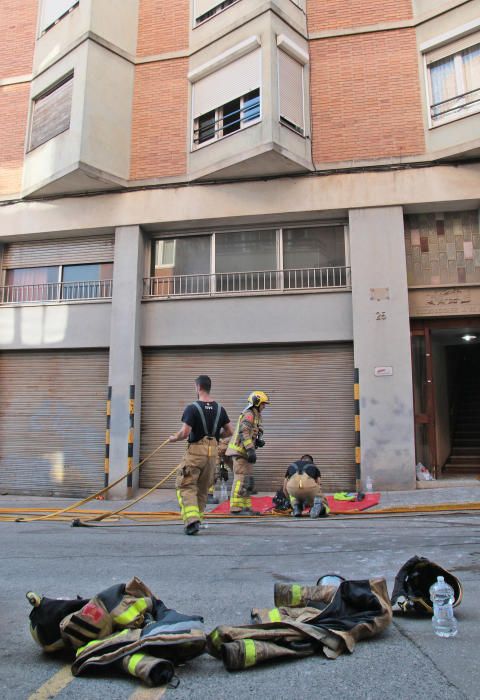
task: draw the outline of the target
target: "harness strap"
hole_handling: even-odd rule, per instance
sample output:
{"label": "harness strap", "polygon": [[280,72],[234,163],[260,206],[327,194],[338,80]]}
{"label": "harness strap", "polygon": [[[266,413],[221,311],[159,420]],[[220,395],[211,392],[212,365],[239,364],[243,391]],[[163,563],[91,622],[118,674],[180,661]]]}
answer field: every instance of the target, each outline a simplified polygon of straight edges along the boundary
{"label": "harness strap", "polygon": [[199,414],[205,434],[205,436],[210,438],[215,437],[217,431],[220,418],[221,410],[221,405],[217,403],[217,411],[213,427],[212,433],[209,432],[207,426],[205,415],[201,405],[197,402],[192,403],[196,408]]}

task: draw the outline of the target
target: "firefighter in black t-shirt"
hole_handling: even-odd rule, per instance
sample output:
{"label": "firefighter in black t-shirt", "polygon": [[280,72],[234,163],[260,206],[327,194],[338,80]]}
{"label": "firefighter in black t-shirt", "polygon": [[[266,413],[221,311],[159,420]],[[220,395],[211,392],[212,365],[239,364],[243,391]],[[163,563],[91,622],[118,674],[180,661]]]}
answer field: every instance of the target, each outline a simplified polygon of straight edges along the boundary
{"label": "firefighter in black t-shirt", "polygon": [[327,516],[329,512],[328,503],[322,493],[321,484],[321,474],[319,469],[315,465],[311,455],[305,454],[298,460],[289,466],[286,473],[283,488],[285,495],[289,498],[293,510],[292,517],[301,517],[305,506],[311,506],[310,517],[314,518]]}
{"label": "firefighter in black t-shirt", "polygon": [[218,442],[221,436],[231,436],[233,431],[229,418],[224,408],[210,397],[211,381],[207,375],[201,375],[194,381],[198,400],[185,408],[182,417],[182,429],[169,437],[170,443],[188,439],[188,443],[176,482],[177,495],[185,528],[185,534],[193,535],[198,533],[202,517],[207,501],[208,490],[213,482],[215,469],[218,459]]}

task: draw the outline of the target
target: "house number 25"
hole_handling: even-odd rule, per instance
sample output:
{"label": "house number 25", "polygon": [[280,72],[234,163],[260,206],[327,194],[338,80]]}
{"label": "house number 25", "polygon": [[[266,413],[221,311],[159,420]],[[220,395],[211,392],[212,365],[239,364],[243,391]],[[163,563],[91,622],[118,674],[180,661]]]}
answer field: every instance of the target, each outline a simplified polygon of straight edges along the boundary
{"label": "house number 25", "polygon": [[387,315],[386,312],[376,312],[376,320],[378,321],[382,321],[387,319]]}

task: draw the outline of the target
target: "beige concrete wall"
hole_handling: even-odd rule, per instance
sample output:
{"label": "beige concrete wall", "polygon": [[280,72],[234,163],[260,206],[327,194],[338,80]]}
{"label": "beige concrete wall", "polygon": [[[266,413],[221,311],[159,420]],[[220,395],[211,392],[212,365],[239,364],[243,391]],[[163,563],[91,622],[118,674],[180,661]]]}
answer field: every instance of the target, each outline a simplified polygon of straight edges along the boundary
{"label": "beige concrete wall", "polygon": [[[350,240],[352,275],[352,294],[355,366],[359,371],[360,395],[361,471],[363,485],[370,476],[376,489],[415,489],[415,457],[412,377],[407,282],[405,258],[403,214],[401,207],[385,208],[357,210],[350,211]],[[378,374],[377,368],[388,367],[392,374]]]}
{"label": "beige concrete wall", "polygon": [[30,102],[29,131],[31,118],[32,100],[40,93],[48,88],[70,72],[74,72],[71,117],[69,129],[31,151],[27,151],[25,158],[22,188],[27,191],[53,176],[69,172],[77,167],[80,157],[80,148],[82,132],[84,124],[84,100],[87,78],[88,43],[83,43],[34,79],[31,85]]}
{"label": "beige concrete wall", "polygon": [[81,137],[81,147],[80,160],[88,165],[121,178],[128,179],[130,160],[130,143],[134,73],[134,65],[93,42],[89,42],[87,72],[87,80],[85,86],[83,127]]}
{"label": "beige concrete wall", "polygon": [[36,43],[34,59],[34,74],[39,73],[66,53],[90,32],[121,50],[133,55],[136,51],[137,40],[138,8],[139,0],[81,0],[78,6],[45,33],[39,37]]}
{"label": "beige concrete wall", "polygon": [[350,173],[303,177],[287,177],[275,180],[183,187],[100,195],[88,200],[88,207],[83,199],[65,197],[61,202],[39,202],[27,201],[0,208],[0,241],[7,241],[13,236],[20,237],[27,236],[36,237],[40,234],[70,231],[98,230],[120,225],[142,225],[165,229],[180,224],[184,228],[204,227],[246,222],[285,221],[333,217],[346,214],[350,208],[393,206],[406,206],[408,211],[440,211],[478,208],[480,204],[480,165],[475,163],[458,166],[445,165],[385,172]]}
{"label": "beige concrete wall", "polygon": [[110,324],[111,306],[110,302],[95,302],[85,303],[78,302],[52,305],[36,304],[17,306],[0,306],[0,350],[50,349],[99,348],[108,348],[110,341]]}
{"label": "beige concrete wall", "polygon": [[[348,291],[326,293],[239,297],[185,300],[151,301],[142,303],[142,346],[149,347],[239,344],[251,343],[264,344],[271,343],[349,341],[353,338],[351,295]],[[248,318],[248,334],[238,320]]]}
{"label": "beige concrete wall", "polygon": [[229,34],[251,20],[271,10],[294,28],[300,34],[306,35],[306,14],[291,0],[243,0],[229,7],[225,11],[218,14],[211,19],[197,26],[192,26],[194,22],[193,0],[191,0],[191,16],[190,47],[193,52],[207,46],[220,37]]}

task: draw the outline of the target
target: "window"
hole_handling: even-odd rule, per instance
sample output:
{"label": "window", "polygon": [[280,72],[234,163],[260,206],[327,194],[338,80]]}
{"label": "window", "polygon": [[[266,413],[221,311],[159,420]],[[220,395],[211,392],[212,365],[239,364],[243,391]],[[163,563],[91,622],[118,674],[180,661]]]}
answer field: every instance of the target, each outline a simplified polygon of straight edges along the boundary
{"label": "window", "polygon": [[[206,235],[185,236],[155,241],[154,247],[152,278],[146,280],[146,296],[155,297],[241,293],[340,287],[347,287],[350,281],[347,260],[345,229],[343,225],[326,225],[268,229],[257,229],[216,232]],[[172,263],[168,267],[162,263],[168,259]],[[172,250],[176,253],[169,257]]]}
{"label": "window", "polygon": [[111,296],[111,282],[113,275],[113,263],[102,263],[100,264],[89,264],[65,265],[62,269],[62,283],[61,292],[62,298],[68,300],[102,298]]}
{"label": "window", "polygon": [[97,264],[89,264],[7,269],[5,276],[5,286],[3,290],[3,303],[21,303],[65,300],[111,298],[111,283],[113,275],[113,263],[99,263]]}
{"label": "window", "polygon": [[209,19],[239,1],[237,0],[224,0],[219,2],[219,0],[195,0],[195,22],[197,25]]}
{"label": "window", "polygon": [[162,296],[177,294],[208,293],[210,285],[211,236],[194,236],[160,240],[155,242],[155,265],[154,274],[156,291],[155,295]]}
{"label": "window", "polygon": [[222,138],[239,130],[247,126],[252,122],[258,121],[260,117],[260,91],[257,89],[240,98],[231,101],[217,109],[199,117],[194,130],[194,144],[197,145],[210,141]]}
{"label": "window", "polygon": [[[201,77],[193,82],[192,111],[194,121],[193,132],[193,146],[197,147],[222,138],[259,121],[261,117],[261,50],[258,46],[258,41],[255,37],[228,51],[224,56],[233,55],[240,51],[247,49],[248,53],[211,72],[211,66],[207,65],[207,75],[204,67],[196,71]],[[258,47],[251,51],[251,46]]]}
{"label": "window", "polygon": [[279,50],[278,55],[279,102],[280,122],[302,135],[304,134],[304,96],[303,73],[303,65],[287,54],[285,51]]}
{"label": "window", "polygon": [[427,55],[430,95],[430,115],[432,126],[459,118],[473,112],[480,111],[480,42],[470,46],[465,45],[472,42],[472,38],[465,37],[452,45],[436,50]]}
{"label": "window", "polygon": [[79,0],[42,0],[42,11],[40,19],[40,32],[45,32],[57,23],[62,18],[67,14],[75,7],[79,5]]}
{"label": "window", "polygon": [[34,99],[32,111],[30,139],[30,150],[34,149],[70,128],[73,82],[73,74],[70,75],[41,95]]}
{"label": "window", "polygon": [[283,253],[284,287],[289,288],[321,287],[340,286],[346,283],[345,274],[346,256],[344,226],[328,227],[323,227],[283,229]]}
{"label": "window", "polygon": [[[216,284],[217,291],[237,291],[269,289],[276,289],[277,271],[276,230],[263,230],[259,231],[244,231],[220,233],[215,235],[215,262]],[[260,272],[267,271],[274,274],[262,275],[234,274],[239,273]]]}

